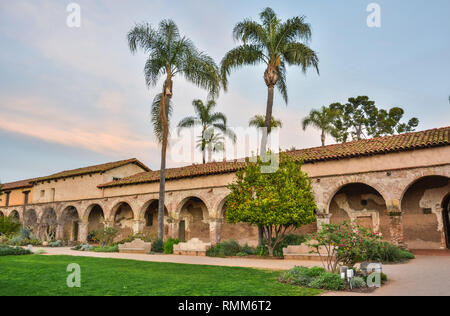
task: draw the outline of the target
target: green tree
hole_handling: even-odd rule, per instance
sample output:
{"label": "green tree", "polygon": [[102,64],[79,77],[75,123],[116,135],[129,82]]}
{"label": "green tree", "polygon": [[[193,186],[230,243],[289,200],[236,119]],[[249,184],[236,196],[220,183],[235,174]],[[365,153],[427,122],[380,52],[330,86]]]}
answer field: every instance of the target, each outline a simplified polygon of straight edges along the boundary
{"label": "green tree", "polygon": [[273,252],[276,246],[291,229],[315,222],[315,212],[317,208],[315,203],[310,180],[307,175],[301,169],[301,164],[284,154],[280,154],[280,165],[276,172],[270,173],[261,173],[262,160],[255,163],[248,163],[245,169],[237,172],[235,181],[228,187],[231,192],[227,199],[226,208],[226,220],[232,223],[243,222],[263,228],[264,236],[267,240],[269,255],[273,257]]}
{"label": "green tree", "polygon": [[233,49],[226,54],[221,63],[221,70],[224,89],[227,89],[227,79],[232,69],[238,68],[247,65],[253,65],[264,64],[266,67],[264,78],[268,91],[265,121],[266,132],[263,135],[261,142],[261,153],[266,152],[267,136],[271,132],[272,113],[274,97],[274,88],[276,86],[286,103],[288,103],[288,95],[286,81],[286,66],[288,65],[300,67],[305,74],[309,67],[313,67],[319,72],[318,67],[319,61],[315,52],[305,44],[311,39],[311,32],[310,25],[305,22],[305,16],[291,18],[284,22],[282,22],[271,8],[266,8],[260,14],[261,24],[250,19],[246,19],[235,26],[233,31],[233,35],[236,40],[241,41],[243,44]]}
{"label": "green tree", "polygon": [[217,146],[217,137],[220,137],[214,132],[215,128],[234,141],[236,141],[236,136],[232,130],[227,127],[227,117],[221,112],[213,112],[217,105],[214,100],[209,100],[206,104],[206,106],[202,100],[195,100],[192,102],[195,112],[195,116],[190,116],[183,119],[179,122],[178,127],[179,131],[184,128],[190,128],[196,126],[201,126],[202,130],[200,141],[200,147],[202,154],[203,163],[206,163],[206,154],[207,148],[213,149],[217,147],[213,145],[216,141]]}
{"label": "green tree", "polygon": [[338,110],[340,114],[334,122],[334,129],[331,134],[337,142],[347,142],[349,139],[358,140],[369,137],[375,137],[391,135],[414,131],[420,121],[416,118],[411,119],[406,123],[401,123],[405,111],[399,107],[394,107],[389,110],[380,109],[376,106],[374,101],[370,100],[368,96],[359,96],[355,98],[349,98],[347,104],[335,103],[329,105],[330,109]]}
{"label": "green tree", "polygon": [[[203,151],[203,154],[208,151],[208,162],[212,162],[212,154],[215,152],[220,152],[225,150],[225,139],[222,134],[216,132],[214,128],[208,128],[203,134],[198,137],[199,138],[197,142],[197,148]],[[203,161],[205,161],[205,156],[203,156]]]}
{"label": "green tree", "polygon": [[163,241],[164,233],[164,211],[165,189],[166,163],[166,153],[168,142],[169,128],[168,115],[167,111],[171,99],[173,95],[173,80],[176,75],[181,75],[188,81],[195,85],[208,90],[211,96],[218,96],[220,89],[220,81],[219,70],[213,59],[197,49],[191,40],[181,36],[178,28],[172,20],[164,20],[159,23],[159,27],[156,30],[146,23],[136,25],[128,34],[128,44],[132,53],[137,52],[139,48],[148,55],[144,70],[146,83],[148,87],[152,87],[156,86],[162,76],[164,79],[161,95],[159,97],[160,102],[159,111],[159,123],[155,123],[159,126],[159,138],[162,144],[161,155],[160,182],[159,204],[158,211],[159,216],[158,227],[158,237]]}
{"label": "green tree", "polygon": [[312,126],[316,128],[321,130],[321,140],[322,146],[325,146],[326,134],[331,134],[334,130],[334,122],[340,113],[339,110],[333,109],[324,106],[319,110],[312,110],[308,117],[304,118],[302,122],[302,127],[305,131],[307,127]]}

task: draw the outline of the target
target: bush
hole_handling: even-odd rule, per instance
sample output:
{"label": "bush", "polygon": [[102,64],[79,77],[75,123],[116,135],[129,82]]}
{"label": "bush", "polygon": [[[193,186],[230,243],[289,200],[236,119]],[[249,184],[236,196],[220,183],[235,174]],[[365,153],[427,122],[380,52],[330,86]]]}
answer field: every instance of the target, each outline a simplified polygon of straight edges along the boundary
{"label": "bush", "polygon": [[411,253],[397,246],[387,242],[373,242],[368,245],[367,257],[366,255],[365,261],[376,261],[386,263],[394,263],[403,262],[411,259],[415,259],[415,256]]}
{"label": "bush", "polygon": [[91,251],[96,252],[108,253],[119,252],[119,250],[118,245],[110,245],[112,246],[96,247],[92,248]]}
{"label": "bush", "polygon": [[152,243],[152,252],[159,253],[163,253],[164,251],[164,244],[162,240],[158,239]]}
{"label": "bush", "polygon": [[81,244],[76,246],[70,249],[73,249],[71,250],[82,251],[91,251],[95,248],[94,247],[88,244]]}
{"label": "bush", "polygon": [[32,254],[32,252],[28,250],[18,247],[13,247],[2,245],[0,245],[0,256],[20,255],[27,255]]}
{"label": "bush", "polygon": [[224,241],[213,246],[207,251],[206,255],[212,257],[218,257],[237,256],[241,256],[254,255],[256,252],[256,250],[247,244],[241,247],[237,241],[233,240]]}
{"label": "bush", "polygon": [[7,236],[11,236],[19,232],[21,225],[15,218],[5,216],[1,216],[0,219],[0,235],[2,234]]}
{"label": "bush", "polygon": [[95,231],[92,238],[94,241],[98,241],[102,246],[102,247],[111,245],[113,242],[118,233],[118,229],[114,227],[106,227],[106,228]]}
{"label": "bush", "polygon": [[254,255],[256,252],[255,248],[252,247],[247,244],[249,243],[247,243],[241,248],[241,252],[246,253],[248,255]]}
{"label": "bush", "polygon": [[340,275],[338,274],[333,273],[329,272],[324,272],[319,276],[311,281],[308,287],[320,289],[331,290],[335,291],[342,290],[345,288],[345,281],[341,279]]}
{"label": "bush", "polygon": [[48,247],[52,247],[54,248],[59,247],[63,247],[63,244],[61,240],[56,240],[58,241],[55,241],[48,243]]}
{"label": "bush", "polygon": [[318,267],[309,268],[303,267],[296,267],[280,275],[279,282],[300,286],[320,289],[333,290],[341,290],[345,288],[345,281],[341,279],[339,275],[333,273],[327,272],[324,268]]}
{"label": "bush", "polygon": [[174,239],[170,238],[164,244],[164,253],[167,254],[173,254],[173,251],[174,245],[179,243],[180,241],[178,239]]}
{"label": "bush", "polygon": [[365,281],[364,278],[360,277],[353,277],[351,281],[352,288],[365,288],[367,286]]}
{"label": "bush", "polygon": [[225,255],[223,249],[222,250],[221,245],[220,243],[214,246],[210,246],[212,247],[206,251],[206,256],[213,257],[225,257]]}

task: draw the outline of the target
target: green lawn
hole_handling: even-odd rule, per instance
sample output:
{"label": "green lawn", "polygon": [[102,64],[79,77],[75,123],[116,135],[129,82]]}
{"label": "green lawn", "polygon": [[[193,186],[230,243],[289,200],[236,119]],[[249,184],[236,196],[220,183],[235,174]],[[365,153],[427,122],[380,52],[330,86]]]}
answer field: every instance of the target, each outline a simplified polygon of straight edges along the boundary
{"label": "green lawn", "polygon": [[[143,262],[130,260],[64,256],[49,256],[29,255],[27,256],[14,256],[0,257],[0,296],[11,295],[23,295],[27,296],[44,295],[68,295],[72,296],[81,295],[134,295],[193,296],[214,295],[219,296],[294,296],[317,295],[322,291],[281,284],[275,281],[281,272],[243,268]],[[69,274],[66,270],[69,263],[78,263],[81,268],[81,288],[67,288],[66,279]]]}

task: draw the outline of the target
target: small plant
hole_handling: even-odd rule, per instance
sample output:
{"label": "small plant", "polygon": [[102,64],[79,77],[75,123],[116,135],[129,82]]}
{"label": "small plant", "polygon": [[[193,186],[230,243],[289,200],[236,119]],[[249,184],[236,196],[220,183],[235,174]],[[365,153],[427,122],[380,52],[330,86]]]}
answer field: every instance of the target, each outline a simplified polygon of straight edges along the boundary
{"label": "small plant", "polygon": [[[164,244],[162,240],[158,239],[152,243],[152,252],[157,253],[163,253],[164,251]],[[172,249],[173,251],[173,248]]]}
{"label": "small plant", "polygon": [[180,241],[178,239],[174,239],[170,238],[164,244],[164,253],[167,254],[173,254],[174,251],[173,250],[175,244],[179,244]]}
{"label": "small plant", "polygon": [[56,240],[58,241],[55,241],[48,243],[48,247],[57,248],[57,247],[61,247],[63,246],[63,242],[60,240]]}
{"label": "small plant", "polygon": [[351,279],[351,284],[352,288],[356,288],[354,289],[361,288],[365,288],[367,285],[365,279],[361,277],[355,277]]}
{"label": "small plant", "polygon": [[326,271],[324,268],[320,267],[307,268],[305,267],[296,267],[281,275],[278,282],[305,287],[321,289],[330,290],[341,290],[345,288],[345,282],[340,277],[340,275]]}

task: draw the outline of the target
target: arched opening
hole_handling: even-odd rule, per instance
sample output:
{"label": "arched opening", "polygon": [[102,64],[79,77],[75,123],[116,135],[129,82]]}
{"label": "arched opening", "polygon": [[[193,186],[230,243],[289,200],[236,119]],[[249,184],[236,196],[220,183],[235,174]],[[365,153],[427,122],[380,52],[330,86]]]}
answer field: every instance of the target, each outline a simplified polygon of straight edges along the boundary
{"label": "arched opening", "polygon": [[18,211],[17,210],[13,210],[10,214],[9,217],[16,219],[18,221],[20,221],[20,215]]}
{"label": "arched opening", "polygon": [[43,213],[39,224],[39,230],[38,234],[39,234],[41,240],[46,241],[48,241],[55,240],[56,236],[57,226],[57,216],[55,210],[52,208],[46,208]]}
{"label": "arched opening", "polygon": [[361,226],[372,230],[376,232],[380,232],[385,240],[390,240],[389,217],[387,213],[387,208],[386,203],[382,195],[375,188],[363,183],[350,183],[340,188],[332,198],[329,205],[329,212],[331,215],[330,222],[333,224],[338,224],[345,221],[349,222],[352,221]]}
{"label": "arched opening", "polygon": [[443,204],[442,205],[443,221],[444,229],[446,244],[447,249],[450,249],[450,194],[448,194],[444,200]]}
{"label": "arched opening", "polygon": [[63,229],[63,240],[66,241],[77,241],[78,239],[78,235],[79,229],[78,225],[79,221],[79,217],[78,212],[76,208],[72,206],[69,206],[62,212],[60,221],[60,225],[62,225]]}
{"label": "arched opening", "polygon": [[93,232],[99,230],[103,229],[105,225],[105,218],[103,210],[101,206],[97,204],[96,204],[89,207],[88,224],[88,240],[91,240]]}
{"label": "arched opening", "polygon": [[[145,235],[149,235],[152,239],[156,239],[158,235],[158,226],[159,216],[158,212],[159,200],[153,200],[148,202],[144,206],[145,210],[143,214],[144,218],[144,222],[145,222],[143,231]],[[169,216],[168,211],[166,207],[164,209],[164,236],[167,236],[169,232],[169,222],[168,224]]]}
{"label": "arched opening", "polygon": [[240,223],[234,224],[227,222],[226,217],[226,202],[224,201],[221,210],[220,208],[221,229],[220,238],[219,242],[229,240],[235,240],[242,244],[248,243],[251,246],[257,246],[258,242],[258,230],[256,226],[252,226],[246,223]]}
{"label": "arched opening", "polygon": [[29,228],[31,231],[36,232],[38,228],[38,217],[36,211],[33,209],[26,209],[24,213],[24,226]]}
{"label": "arched opening", "polygon": [[124,239],[132,235],[133,235],[133,230],[134,214],[132,209],[129,204],[125,202],[120,202],[117,206],[113,208],[113,223],[114,227],[118,229],[118,233],[114,241],[119,241]]}
{"label": "arched opening", "polygon": [[403,214],[403,230],[404,240],[409,249],[439,249],[445,246],[445,222],[443,221],[442,206],[443,201],[450,192],[450,185],[449,178],[442,176],[427,176],[417,180],[410,185],[404,193],[401,202],[401,207]]}
{"label": "arched opening", "polygon": [[194,238],[198,238],[204,242],[210,242],[210,229],[208,211],[205,203],[200,199],[196,197],[190,197],[185,200],[181,209],[180,215],[179,232],[179,240],[189,240]]}
{"label": "arched opening", "polygon": [[4,217],[4,214],[1,210],[0,213],[0,217]]}

